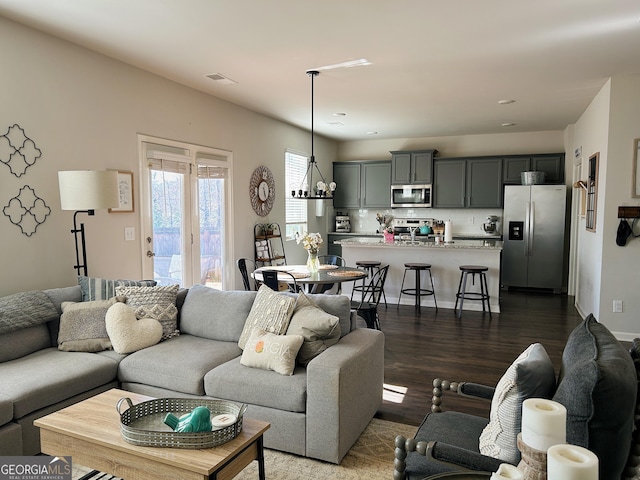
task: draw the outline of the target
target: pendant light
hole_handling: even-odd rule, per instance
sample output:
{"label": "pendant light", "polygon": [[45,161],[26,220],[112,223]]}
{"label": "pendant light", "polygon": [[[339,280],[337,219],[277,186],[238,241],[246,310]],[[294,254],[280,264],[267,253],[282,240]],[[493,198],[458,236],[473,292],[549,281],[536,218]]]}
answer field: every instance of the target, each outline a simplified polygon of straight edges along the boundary
{"label": "pendant light", "polygon": [[[310,70],[306,72],[311,79],[311,154],[306,172],[298,189],[296,190],[295,186],[291,185],[291,194],[292,198],[311,200],[325,200],[332,199],[336,186],[335,182],[327,183],[324,177],[319,169],[315,160],[314,149],[314,78],[319,75],[319,71],[315,70]],[[315,184],[313,180],[313,173],[315,169],[320,179]]]}

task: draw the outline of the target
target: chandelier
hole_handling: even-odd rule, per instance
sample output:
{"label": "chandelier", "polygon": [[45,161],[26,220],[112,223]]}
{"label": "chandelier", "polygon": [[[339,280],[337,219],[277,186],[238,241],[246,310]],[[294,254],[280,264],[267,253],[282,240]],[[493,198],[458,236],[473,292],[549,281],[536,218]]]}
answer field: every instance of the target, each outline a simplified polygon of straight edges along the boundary
{"label": "chandelier", "polygon": [[[337,184],[334,181],[327,183],[316,163],[314,152],[314,79],[320,72],[316,70],[310,70],[306,72],[311,79],[311,153],[306,172],[297,190],[295,186],[291,186],[291,197],[294,198],[310,200],[313,199],[319,200],[332,199]],[[314,170],[316,171],[319,178],[315,184],[313,178]]]}

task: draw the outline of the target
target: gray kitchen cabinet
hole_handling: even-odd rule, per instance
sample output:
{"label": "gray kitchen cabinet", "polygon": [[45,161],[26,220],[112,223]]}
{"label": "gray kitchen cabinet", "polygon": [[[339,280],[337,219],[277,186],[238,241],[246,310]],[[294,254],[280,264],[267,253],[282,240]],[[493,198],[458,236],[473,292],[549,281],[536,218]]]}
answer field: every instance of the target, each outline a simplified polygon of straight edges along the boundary
{"label": "gray kitchen cabinet", "polygon": [[334,208],[360,208],[361,184],[360,178],[361,166],[359,162],[333,162],[333,179],[337,186],[334,192],[333,204]]}
{"label": "gray kitchen cabinet", "polygon": [[470,208],[498,208],[502,207],[502,158],[484,158],[482,159],[468,159],[466,162],[466,206]]}
{"label": "gray kitchen cabinet", "polygon": [[333,201],[334,208],[390,208],[391,162],[387,161],[354,161],[352,162],[333,162],[333,178],[337,185]]}
{"label": "gray kitchen cabinet", "polygon": [[434,156],[438,151],[434,149],[429,150],[409,151],[391,151],[392,157],[391,164],[392,170],[391,179],[391,183],[395,185],[422,184],[432,184],[433,178],[432,172],[433,170],[433,160]]}
{"label": "gray kitchen cabinet", "polygon": [[502,158],[472,158],[470,159],[435,159],[434,164],[434,180],[433,189],[434,200],[433,207],[438,208],[500,208],[502,204]]}
{"label": "gray kitchen cabinet", "polygon": [[327,236],[328,238],[328,243],[327,247],[328,255],[335,255],[342,256],[342,249],[341,245],[334,244],[334,242],[349,238],[354,238],[350,235],[329,233]]}
{"label": "gray kitchen cabinet", "polygon": [[516,155],[503,158],[503,184],[521,184],[520,173],[524,171],[543,171],[545,174],[545,184],[562,184],[564,181],[564,154],[536,154],[534,155]]}
{"label": "gray kitchen cabinet", "polygon": [[361,203],[361,208],[389,208],[391,201],[391,162],[387,161],[381,161],[379,162],[363,162],[361,165],[361,190],[362,194]]}
{"label": "gray kitchen cabinet", "polygon": [[434,161],[433,180],[433,208],[461,208],[465,207],[466,165],[466,160],[462,159],[438,159]]}

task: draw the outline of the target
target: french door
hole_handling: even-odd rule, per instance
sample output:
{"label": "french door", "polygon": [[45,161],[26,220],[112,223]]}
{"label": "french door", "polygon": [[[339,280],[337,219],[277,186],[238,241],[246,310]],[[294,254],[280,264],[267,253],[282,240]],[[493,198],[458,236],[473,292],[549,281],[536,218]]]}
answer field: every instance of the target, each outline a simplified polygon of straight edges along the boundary
{"label": "french door", "polygon": [[202,284],[221,289],[233,288],[233,254],[228,232],[233,231],[231,209],[231,153],[183,143],[140,136],[143,272],[144,278],[153,278],[161,285],[178,284],[183,287]]}

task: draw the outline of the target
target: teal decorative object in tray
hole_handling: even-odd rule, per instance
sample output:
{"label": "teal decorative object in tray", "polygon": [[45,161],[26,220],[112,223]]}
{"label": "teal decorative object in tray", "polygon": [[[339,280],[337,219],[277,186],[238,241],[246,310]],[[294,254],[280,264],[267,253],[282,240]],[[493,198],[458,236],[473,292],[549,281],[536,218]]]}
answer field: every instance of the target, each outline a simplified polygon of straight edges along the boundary
{"label": "teal decorative object in tray", "polygon": [[177,432],[207,432],[212,431],[211,412],[207,407],[202,406],[198,406],[188,414],[178,417],[172,413],[167,413],[163,421],[163,422]]}
{"label": "teal decorative object in tray", "polygon": [[[121,433],[125,441],[134,445],[156,447],[167,447],[191,449],[211,448],[227,442],[235,438],[242,430],[243,415],[248,407],[244,404],[239,405],[229,401],[206,399],[171,398],[162,398],[147,401],[134,405],[129,397],[119,399],[116,408],[120,415],[121,425]],[[163,420],[170,414],[178,419],[179,424],[185,416],[186,424],[195,419],[191,416],[197,407],[205,407],[209,412],[209,431],[173,431]],[[223,414],[236,419],[233,423],[212,431],[211,417],[215,418]],[[130,407],[121,412],[124,402]],[[203,410],[199,410],[197,416],[202,415]]]}

